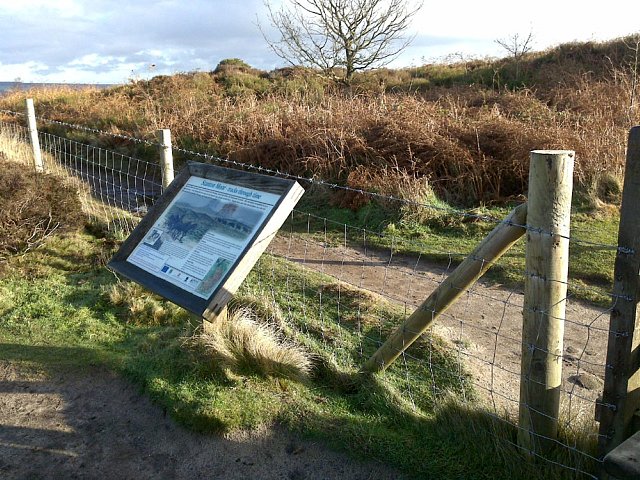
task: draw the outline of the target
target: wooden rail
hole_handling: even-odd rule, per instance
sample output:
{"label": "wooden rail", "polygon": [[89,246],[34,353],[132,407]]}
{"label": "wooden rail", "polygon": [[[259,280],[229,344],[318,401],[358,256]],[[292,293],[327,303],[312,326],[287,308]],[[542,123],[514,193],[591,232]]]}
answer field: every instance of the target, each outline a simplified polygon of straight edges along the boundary
{"label": "wooden rail", "polygon": [[364,365],[361,371],[373,373],[385,369],[404,351],[425,332],[427,328],[461,296],[472,285],[524,234],[527,215],[527,204],[522,204],[515,209],[498,225],[491,232],[465,260],[438,287],[388,339]]}

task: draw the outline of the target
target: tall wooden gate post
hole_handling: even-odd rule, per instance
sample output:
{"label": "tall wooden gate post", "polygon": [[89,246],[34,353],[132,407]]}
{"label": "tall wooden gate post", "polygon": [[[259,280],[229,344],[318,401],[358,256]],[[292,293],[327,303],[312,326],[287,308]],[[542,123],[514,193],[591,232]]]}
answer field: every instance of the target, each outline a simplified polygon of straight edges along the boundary
{"label": "tall wooden gate post", "polygon": [[33,153],[33,158],[35,170],[38,173],[44,173],[44,168],[40,146],[36,122],[35,112],[33,99],[30,98],[26,100],[26,104],[28,127]]}
{"label": "tall wooden gate post", "polygon": [[568,268],[570,217],[573,177],[574,151],[547,151],[531,151],[528,200],[525,293],[523,313],[523,329],[518,444],[529,451],[538,451],[547,447],[546,439],[556,439],[557,432],[562,374],[562,359]]}
{"label": "tall wooden gate post", "polygon": [[600,428],[600,453],[604,455],[621,443],[631,434],[633,416],[640,405],[640,353],[640,329],[637,306],[640,299],[640,217],[637,212],[640,205],[640,125],[630,129],[629,134],[618,240],[618,252],[616,257],[614,271],[613,304],[610,319],[609,335],[603,396],[599,410]]}

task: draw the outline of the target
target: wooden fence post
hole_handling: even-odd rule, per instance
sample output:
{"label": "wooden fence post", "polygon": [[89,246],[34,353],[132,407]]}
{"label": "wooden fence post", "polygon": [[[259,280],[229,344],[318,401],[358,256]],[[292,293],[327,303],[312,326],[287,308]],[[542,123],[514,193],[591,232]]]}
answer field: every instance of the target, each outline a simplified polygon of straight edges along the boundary
{"label": "wooden fence post", "polygon": [[172,151],[171,135],[169,129],[161,129],[157,131],[157,137],[160,144],[160,150],[162,178],[162,184],[164,190],[174,180],[174,169]]}
{"label": "wooden fence post", "polygon": [[629,133],[618,239],[618,249],[614,269],[613,306],[611,312],[603,397],[599,406],[600,434],[600,454],[604,455],[620,444],[632,433],[634,414],[640,406],[640,328],[637,305],[640,300],[640,217],[638,210],[640,203],[640,126],[635,126]]}
{"label": "wooden fence post", "polygon": [[547,439],[556,439],[557,433],[562,375],[562,362],[569,251],[570,215],[573,179],[574,151],[531,151],[530,162],[527,225],[525,289],[524,303],[518,444],[529,451],[539,451],[548,447]]}
{"label": "wooden fence post", "polygon": [[405,350],[426,331],[439,315],[444,312],[474,283],[524,234],[527,215],[527,204],[522,204],[513,210],[505,220],[496,226],[482,242],[476,248],[403,323],[400,327],[395,330],[385,342],[363,366],[361,371],[372,373],[380,371],[386,368]]}
{"label": "wooden fence post", "polygon": [[43,173],[44,169],[37,128],[33,99],[30,98],[26,100],[27,119],[28,121],[28,127],[33,153],[33,158],[35,170],[38,173]]}

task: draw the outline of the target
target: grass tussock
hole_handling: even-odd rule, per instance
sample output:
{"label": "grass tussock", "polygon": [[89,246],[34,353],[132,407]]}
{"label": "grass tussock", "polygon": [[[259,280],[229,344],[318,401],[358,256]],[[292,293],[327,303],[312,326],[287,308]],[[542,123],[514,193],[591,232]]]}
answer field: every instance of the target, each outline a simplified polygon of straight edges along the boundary
{"label": "grass tussock", "polygon": [[215,364],[231,370],[236,373],[251,372],[262,376],[284,378],[299,380],[307,378],[312,366],[312,362],[308,353],[292,342],[284,339],[274,327],[260,321],[249,307],[231,309],[228,315],[224,318],[217,319],[200,333],[195,339],[196,344],[202,346]]}
{"label": "grass tussock", "polygon": [[19,164],[26,169],[33,168],[33,154],[29,145],[22,139],[20,137],[17,132],[14,132],[9,129],[0,129],[0,160],[12,162],[18,164],[13,166],[17,169]]}
{"label": "grass tussock", "polygon": [[184,320],[185,312],[169,302],[164,301],[156,295],[150,292],[138,284],[130,281],[122,281],[114,284],[105,289],[105,296],[113,306],[122,308],[124,318],[130,323],[136,325],[145,325],[149,326],[175,323]]}

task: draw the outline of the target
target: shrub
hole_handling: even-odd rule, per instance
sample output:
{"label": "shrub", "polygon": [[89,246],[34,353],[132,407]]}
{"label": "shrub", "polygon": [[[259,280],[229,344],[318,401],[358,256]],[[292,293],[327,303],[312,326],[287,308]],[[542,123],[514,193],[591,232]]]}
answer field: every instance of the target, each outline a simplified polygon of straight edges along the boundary
{"label": "shrub", "polygon": [[242,60],[238,58],[228,58],[220,61],[213,73],[218,73],[232,69],[247,71],[255,70],[251,66]]}
{"label": "shrub", "polygon": [[0,259],[9,255],[23,253],[40,245],[55,232],[77,228],[82,225],[84,219],[77,190],[70,182],[65,182],[59,176],[39,174],[28,171],[24,165],[0,159],[0,228]]}

